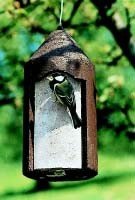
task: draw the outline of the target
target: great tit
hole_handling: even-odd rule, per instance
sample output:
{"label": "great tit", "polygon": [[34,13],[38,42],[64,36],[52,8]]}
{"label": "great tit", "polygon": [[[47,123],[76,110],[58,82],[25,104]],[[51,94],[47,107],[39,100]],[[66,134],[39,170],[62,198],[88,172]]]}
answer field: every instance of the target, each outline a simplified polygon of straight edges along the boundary
{"label": "great tit", "polygon": [[72,118],[73,124],[75,129],[80,127],[82,124],[82,122],[78,115],[76,111],[76,103],[75,99],[74,90],[72,85],[68,79],[67,76],[60,73],[54,73],[47,77],[48,81],[49,79],[49,84],[51,89],[54,93],[56,97],[56,98],[59,102],[67,107],[68,107],[69,110]]}

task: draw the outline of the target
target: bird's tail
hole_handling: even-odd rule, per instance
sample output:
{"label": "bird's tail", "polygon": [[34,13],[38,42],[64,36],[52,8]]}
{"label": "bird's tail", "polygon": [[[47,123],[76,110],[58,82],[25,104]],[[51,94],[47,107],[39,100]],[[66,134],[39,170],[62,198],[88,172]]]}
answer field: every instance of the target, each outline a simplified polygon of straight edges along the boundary
{"label": "bird's tail", "polygon": [[82,120],[79,118],[78,114],[77,114],[75,109],[70,109],[70,113],[72,118],[73,124],[75,129],[79,128],[82,124]]}

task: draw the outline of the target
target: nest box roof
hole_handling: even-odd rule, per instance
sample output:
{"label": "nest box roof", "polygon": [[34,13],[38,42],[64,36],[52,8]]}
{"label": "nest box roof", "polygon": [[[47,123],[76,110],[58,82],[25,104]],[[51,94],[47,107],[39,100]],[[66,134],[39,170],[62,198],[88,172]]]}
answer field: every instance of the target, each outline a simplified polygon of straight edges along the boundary
{"label": "nest box roof", "polygon": [[76,43],[63,28],[61,28],[51,33],[46,41],[39,47],[37,51],[33,54],[28,63],[28,65],[34,67],[34,68],[39,75],[36,76],[42,77],[47,73],[51,71],[62,70],[69,73],[74,74],[74,71],[78,71],[79,69],[79,72],[82,67],[84,68],[89,66],[91,68],[92,64],[88,58],[84,53],[78,46]]}

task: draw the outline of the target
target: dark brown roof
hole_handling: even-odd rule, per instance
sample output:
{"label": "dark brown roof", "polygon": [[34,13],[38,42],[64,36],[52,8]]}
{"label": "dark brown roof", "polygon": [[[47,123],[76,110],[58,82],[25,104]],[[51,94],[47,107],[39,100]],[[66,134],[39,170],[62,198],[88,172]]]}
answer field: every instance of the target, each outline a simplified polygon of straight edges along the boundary
{"label": "dark brown roof", "polygon": [[61,29],[55,31],[51,33],[46,41],[39,47],[37,51],[33,54],[28,63],[31,67],[34,66],[34,68],[39,75],[39,78],[43,76],[47,73],[54,70],[62,70],[70,73],[81,68],[81,66],[92,66],[91,62],[81,49],[80,49],[76,43],[69,35],[65,30],[61,28]]}

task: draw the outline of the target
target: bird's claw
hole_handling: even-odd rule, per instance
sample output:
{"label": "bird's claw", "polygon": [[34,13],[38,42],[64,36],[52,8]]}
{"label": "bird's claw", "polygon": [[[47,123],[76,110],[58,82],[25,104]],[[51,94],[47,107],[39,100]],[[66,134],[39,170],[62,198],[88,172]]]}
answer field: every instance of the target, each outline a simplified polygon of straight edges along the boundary
{"label": "bird's claw", "polygon": [[54,97],[53,96],[51,101],[54,103],[58,102],[56,101],[58,100]]}

